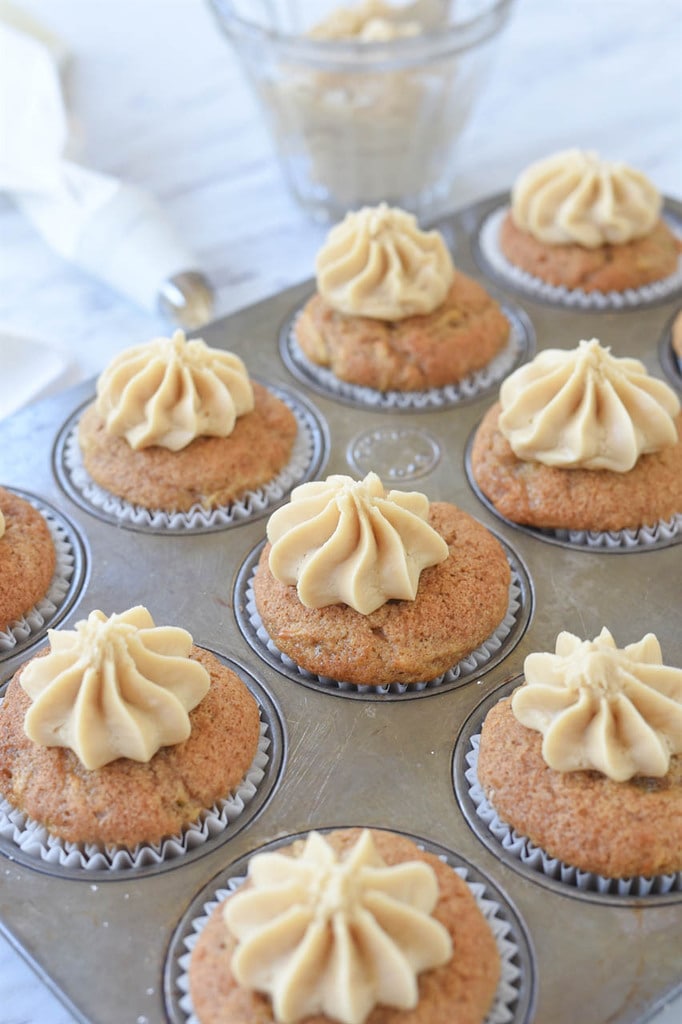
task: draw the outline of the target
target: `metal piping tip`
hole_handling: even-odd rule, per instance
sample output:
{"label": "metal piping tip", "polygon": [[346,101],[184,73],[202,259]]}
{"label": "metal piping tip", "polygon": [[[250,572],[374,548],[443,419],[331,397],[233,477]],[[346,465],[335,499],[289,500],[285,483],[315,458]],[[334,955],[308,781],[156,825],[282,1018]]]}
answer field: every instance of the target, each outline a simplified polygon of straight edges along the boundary
{"label": "metal piping tip", "polygon": [[166,317],[183,328],[191,330],[202,327],[213,318],[215,295],[212,285],[204,275],[197,271],[186,271],[175,275],[162,283],[158,298],[158,310]]}

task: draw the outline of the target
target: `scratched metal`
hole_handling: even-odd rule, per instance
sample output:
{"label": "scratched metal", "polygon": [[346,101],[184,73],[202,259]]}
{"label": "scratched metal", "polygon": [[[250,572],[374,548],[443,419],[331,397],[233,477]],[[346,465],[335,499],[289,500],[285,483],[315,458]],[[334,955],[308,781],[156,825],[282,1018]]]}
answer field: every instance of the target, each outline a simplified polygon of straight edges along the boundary
{"label": "scratched metal", "polygon": [[[509,867],[478,839],[458,804],[452,777],[454,742],[465,720],[484,696],[518,675],[528,652],[551,649],[561,628],[592,638],[606,624],[622,645],[654,630],[669,664],[682,665],[682,634],[679,629],[682,546],[615,556],[550,545],[500,522],[479,500],[467,480],[463,461],[466,441],[492,400],[491,394],[453,408],[415,414],[359,410],[309,390],[281,361],[278,344],[281,327],[312,291],[310,281],[212,325],[202,332],[208,343],[239,352],[254,375],[299,391],[317,409],[331,440],[319,474],[353,472],[361,431],[363,467],[373,454],[375,466],[394,486],[422,489],[434,500],[454,501],[498,533],[522,559],[533,585],[533,616],[523,636],[504,659],[480,677],[449,691],[430,690],[410,701],[350,700],[297,683],[260,658],[238,628],[232,606],[238,569],[264,536],[264,518],[219,532],[177,537],[122,530],[85,511],[61,488],[53,469],[54,445],[63,424],[94,391],[93,381],[34,405],[0,423],[2,482],[34,494],[60,511],[86,539],[90,571],[63,624],[69,626],[97,606],[108,612],[144,602],[158,621],[181,624],[202,644],[241,664],[271,696],[284,721],[283,762],[278,784],[265,807],[236,834],[169,871],[92,880],[48,874],[0,855],[0,919],[2,930],[81,1022],[160,1024],[168,1019],[162,983],[166,951],[177,926],[199,892],[226,867],[266,842],[313,827],[372,825],[397,829],[437,843],[476,866],[504,892],[519,912],[536,952],[538,1024],[631,1024],[642,1021],[679,980],[679,936],[682,931],[682,904],[627,905],[579,900],[543,886]],[[574,347],[581,338],[597,337],[619,355],[637,356],[658,376],[664,376],[659,349],[681,296],[638,310],[582,313],[524,299],[489,281],[489,289],[500,299],[522,306],[533,326],[538,347]],[[497,196],[444,220],[441,226],[459,268],[483,279],[473,255],[471,234],[486,212],[501,201]],[[0,680],[7,680],[28,652],[0,659]]]}

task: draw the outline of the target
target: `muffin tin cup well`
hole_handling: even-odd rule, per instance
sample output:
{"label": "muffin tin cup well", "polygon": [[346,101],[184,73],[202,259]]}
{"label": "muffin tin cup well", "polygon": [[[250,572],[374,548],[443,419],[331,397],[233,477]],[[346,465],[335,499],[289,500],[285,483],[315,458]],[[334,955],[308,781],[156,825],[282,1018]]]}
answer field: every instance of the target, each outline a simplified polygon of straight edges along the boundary
{"label": "muffin tin cup well", "polygon": [[[479,908],[494,933],[502,965],[501,977],[492,1007],[484,1024],[530,1024],[534,1017],[536,1000],[536,977],[535,954],[529,934],[523,921],[509,897],[485,874],[459,855],[435,843],[407,833],[397,833],[404,835],[451,867],[469,886]],[[187,972],[192,949],[214,908],[240,886],[246,877],[250,857],[254,854],[278,849],[303,837],[303,833],[277,839],[237,860],[198,893],[177,926],[170,943],[164,969],[164,992],[168,1017],[172,1024],[199,1024],[192,1007]],[[322,833],[332,831],[327,828],[319,828]]]}
{"label": "muffin tin cup well", "polygon": [[396,413],[432,412],[454,408],[472,402],[494,391],[505,377],[535,354],[535,333],[531,322],[524,310],[507,302],[500,305],[510,325],[510,334],[505,348],[486,366],[451,385],[419,391],[379,390],[342,381],[328,368],[316,365],[306,357],[295,338],[295,324],[303,306],[298,306],[286,320],[280,331],[280,354],[285,365],[298,380],[319,394],[336,401],[370,411]]}
{"label": "muffin tin cup well", "polygon": [[7,487],[16,495],[28,502],[42,514],[48,527],[55,550],[56,558],[55,573],[45,596],[19,618],[11,623],[5,631],[0,631],[0,663],[21,653],[39,642],[50,628],[57,626],[73,608],[86,583],[89,567],[86,542],[75,525],[53,506],[37,496],[16,488]]}
{"label": "muffin tin cup well", "polygon": [[245,493],[228,505],[209,510],[198,504],[185,513],[148,509],[117,497],[94,482],[84,467],[77,438],[78,424],[84,410],[92,400],[81,405],[66,421],[58,434],[53,453],[53,469],[58,482],[67,495],[82,508],[99,519],[133,531],[158,534],[181,535],[221,531],[268,515],[286,496],[294,486],[317,477],[325,463],[329,447],[328,427],[318,410],[302,395],[282,385],[267,383],[253,376],[291,409],[297,420],[299,429],[290,461],[270,482]]}
{"label": "muffin tin cup well", "polygon": [[471,458],[474,441],[478,425],[470,434],[466,445],[464,459],[466,476],[473,491],[484,506],[502,523],[522,533],[547,543],[575,550],[606,554],[626,554],[656,550],[673,546],[682,543],[682,513],[673,515],[671,519],[637,529],[626,529],[618,531],[599,531],[552,529],[542,529],[516,523],[503,516],[480,488],[473,474]]}
{"label": "muffin tin cup well", "polygon": [[659,361],[666,376],[670,382],[678,391],[682,391],[682,355],[677,355],[672,346],[673,325],[678,317],[682,318],[682,305],[670,318],[659,341],[658,348]]}
{"label": "muffin tin cup well", "polygon": [[533,589],[530,577],[523,561],[502,538],[494,534],[505,550],[511,571],[511,579],[508,609],[503,621],[486,641],[451,669],[434,679],[412,684],[396,683],[379,686],[359,685],[314,674],[297,665],[293,660],[279,650],[269,636],[257,611],[253,590],[253,579],[265,541],[261,542],[243,562],[236,579],[233,604],[237,623],[246,640],[263,661],[293,681],[321,692],[353,699],[387,701],[412,699],[454,689],[481,677],[501,662],[511,652],[521,639],[532,617],[533,607]]}
{"label": "muffin tin cup well", "polygon": [[197,821],[185,827],[180,834],[166,837],[156,844],[139,843],[133,850],[122,846],[69,842],[50,835],[44,827],[11,805],[0,795],[0,851],[12,860],[48,874],[82,880],[112,881],[158,873],[176,868],[179,863],[197,859],[228,841],[256,818],[272,796],[284,767],[286,739],[281,713],[266,690],[241,664],[214,651],[210,651],[242,679],[258,703],[260,718],[260,737],[255,758],[243,779],[229,796],[203,811]]}
{"label": "muffin tin cup well", "polygon": [[485,846],[506,865],[525,877],[554,891],[583,900],[619,906],[655,906],[682,902],[682,872],[648,878],[636,877],[621,879],[608,878],[579,869],[551,856],[526,837],[522,836],[501,820],[485,796],[476,774],[480,731],[487,713],[499,700],[510,695],[523,681],[520,676],[497,688],[478,704],[464,723],[457,737],[453,753],[452,774],[456,799],[469,826]]}
{"label": "muffin tin cup well", "polygon": [[[509,262],[499,246],[499,234],[502,223],[509,210],[509,196],[501,195],[492,211],[487,212],[479,223],[474,236],[473,245],[474,256],[480,268],[485,274],[518,294],[539,302],[565,307],[583,312],[601,312],[628,311],[666,301],[682,291],[682,256],[678,261],[678,267],[672,275],[659,281],[634,289],[628,289],[621,292],[590,292],[550,284]],[[663,212],[663,218],[674,233],[682,239],[682,217],[669,201],[665,201]]]}

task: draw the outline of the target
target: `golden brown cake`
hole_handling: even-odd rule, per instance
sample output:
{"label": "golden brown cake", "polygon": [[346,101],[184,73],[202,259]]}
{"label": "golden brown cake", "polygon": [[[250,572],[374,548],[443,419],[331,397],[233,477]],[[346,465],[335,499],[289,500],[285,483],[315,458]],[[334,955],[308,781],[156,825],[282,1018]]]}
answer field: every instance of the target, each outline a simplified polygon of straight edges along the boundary
{"label": "golden brown cake", "polygon": [[200,339],[186,341],[181,331],[170,339],[160,338],[120,353],[98,379],[98,400],[86,409],[79,422],[78,437],[85,468],[96,483],[118,497],[147,508],[175,512],[186,512],[196,503],[209,510],[229,503],[270,480],[289,462],[298,430],[296,419],[290,408],[263,386],[249,379],[243,362],[232,353],[210,348]]}
{"label": "golden brown cake", "polygon": [[19,618],[47,593],[55,570],[56,558],[54,546],[48,527],[41,513],[28,502],[12,492],[0,487],[0,631],[5,631],[13,621]]}
{"label": "golden brown cake", "polygon": [[[510,567],[501,544],[483,525],[454,505],[426,500],[424,518],[444,547],[439,562],[422,569],[413,598],[404,599],[386,598],[383,593],[365,612],[347,604],[354,597],[337,593],[324,598],[326,604],[315,607],[303,603],[296,586],[282,582],[272,572],[273,543],[268,543],[262,552],[254,580],[256,606],[267,632],[280,650],[309,672],[358,685],[382,685],[429,681],[451,668],[488,638],[504,618],[509,602]],[[348,490],[364,486],[348,478],[330,477]],[[317,565],[326,583],[332,572],[318,554]],[[373,581],[353,583],[356,593],[364,594]],[[300,491],[317,485],[303,485],[292,493],[293,500]],[[391,568],[383,576],[398,575]],[[345,498],[330,498],[330,505]]]}
{"label": "golden brown cake", "polygon": [[[446,964],[419,973],[417,1006],[411,1009],[398,1009],[379,1004],[365,1017],[365,1024],[462,1024],[482,1024],[493,1000],[500,974],[500,962],[495,940],[467,885],[454,871],[435,856],[419,849],[410,839],[385,831],[372,830],[371,835],[378,853],[388,866],[413,862],[427,865],[435,872],[439,893],[433,916],[451,936],[453,955]],[[199,936],[191,956],[189,970],[191,995],[195,1013],[202,1024],[276,1024],[270,997],[241,987],[235,980],[230,967],[237,943],[224,924],[224,902],[215,909]],[[360,828],[333,831],[325,837],[337,853],[346,856],[361,835]],[[332,1024],[334,1019],[320,1012],[300,1018],[301,1024]],[[285,856],[300,856],[303,840],[279,851]]]}
{"label": "golden brown cake", "polygon": [[[575,694],[562,698],[550,671],[536,672],[537,682],[553,691],[541,708],[552,708],[552,712],[536,711],[536,719],[553,720],[558,708],[575,711],[561,736],[554,723],[542,732],[521,722],[511,704],[518,694],[531,699],[523,686],[510,698],[499,701],[488,713],[482,727],[477,771],[479,783],[501,819],[550,855],[578,868],[611,878],[660,875],[682,870],[682,670],[665,668],[660,662],[660,646],[656,655],[644,658],[645,670],[631,660],[627,667],[630,689],[626,696],[629,706],[637,709],[626,716],[615,698],[615,687],[603,688],[604,668],[595,667],[601,682],[587,697],[583,687],[579,710],[577,691],[584,678],[583,670],[572,672]],[[647,764],[634,764],[619,735],[628,719],[633,750],[637,728],[642,728],[644,752],[650,753],[652,729],[667,723],[669,738],[662,740]],[[653,682],[665,670],[675,678],[657,693],[631,680],[639,670],[644,682]],[[555,745],[549,752],[556,757],[557,742],[566,743],[566,771],[547,764],[547,748],[550,741]],[[604,632],[598,640],[581,644],[604,666]],[[660,711],[646,712],[655,699],[663,708],[663,720]],[[592,756],[598,743],[614,748]],[[600,726],[608,714],[612,725]],[[651,724],[639,726],[640,719]],[[604,774],[609,768],[615,777]],[[575,642],[570,653],[575,656]]]}
{"label": "golden brown cake", "polygon": [[[548,349],[509,377],[500,388],[500,401],[488,410],[476,432],[471,454],[471,469],[475,482],[501,515],[515,523],[538,528],[601,531],[643,527],[682,513],[682,416],[676,395],[664,382],[648,376],[641,362],[614,358],[594,340],[569,353]],[[592,387],[604,392],[604,402],[590,418],[586,396]],[[538,408],[525,404],[528,395]],[[631,415],[640,416],[642,422],[632,422]],[[612,385],[601,385],[607,375]],[[631,398],[639,390],[639,401]]]}
{"label": "golden brown cake", "polygon": [[677,357],[678,361],[682,362],[682,310],[676,316],[673,322],[671,333],[671,340],[673,351]]}
{"label": "golden brown cake", "polygon": [[620,292],[641,287],[671,276],[677,269],[682,243],[660,217],[661,198],[654,186],[640,173],[623,164],[602,160],[594,153],[570,149],[532,164],[520,175],[513,187],[511,208],[501,225],[499,241],[502,252],[511,264],[552,285],[590,292]]}
{"label": "golden brown cake", "polygon": [[318,292],[310,299],[295,323],[295,334],[302,351],[313,364],[329,368],[343,382],[381,390],[415,391],[451,385],[487,365],[506,345],[511,327],[496,301],[475,280],[456,270],[438,232],[420,232],[413,216],[383,205],[349,214],[331,233],[316,261]]}
{"label": "golden brown cake", "polygon": [[[189,713],[189,732],[184,740],[162,746],[146,760],[120,756],[93,768],[87,768],[79,756],[67,746],[48,746],[29,737],[24,729],[27,713],[37,707],[22,686],[22,676],[32,664],[48,658],[49,651],[43,651],[21,667],[11,681],[0,709],[0,792],[13,805],[46,827],[51,834],[73,842],[134,846],[139,843],[155,843],[168,835],[177,834],[219,799],[227,798],[245,775],[256,754],[259,737],[259,716],[257,704],[244,683],[212,654],[192,644],[190,658],[207,676],[208,692]],[[97,764],[106,741],[100,740],[89,753]],[[55,743],[65,729],[48,723],[47,729]],[[150,717],[166,715],[162,698],[152,709]]]}

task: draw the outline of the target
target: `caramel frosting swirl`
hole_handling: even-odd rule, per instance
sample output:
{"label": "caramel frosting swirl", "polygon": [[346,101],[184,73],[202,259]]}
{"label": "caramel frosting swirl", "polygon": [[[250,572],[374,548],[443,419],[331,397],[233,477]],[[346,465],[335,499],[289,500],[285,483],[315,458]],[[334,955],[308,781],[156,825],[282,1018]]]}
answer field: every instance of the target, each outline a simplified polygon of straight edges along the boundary
{"label": "caramel frosting swirl", "polygon": [[513,693],[512,712],[522,724],[543,734],[542,755],[549,767],[561,772],[594,769],[616,781],[625,781],[636,775],[662,777],[669,769],[671,755],[682,753],[682,669],[663,665],[660,643],[650,632],[640,642],[618,649],[610,632],[604,628],[593,641],[584,641],[565,631],[558,635],[555,653],[535,653],[526,657],[524,664],[525,683]]}
{"label": "caramel frosting swirl", "polygon": [[512,217],[516,225],[542,242],[552,245],[577,244],[587,248],[596,248],[606,244],[621,244],[646,235],[652,230],[660,215],[662,203],[658,190],[642,173],[622,163],[603,160],[595,153],[575,149],[555,154],[531,165],[517,178],[512,190]]}
{"label": "caramel frosting swirl", "polygon": [[202,436],[227,437],[232,433],[237,417],[254,409],[253,389],[243,362],[236,354],[208,347],[202,339],[187,341],[182,331],[176,331],[172,338],[159,337],[147,343],[127,349],[115,357],[99,378],[97,384],[97,409],[110,433],[124,438],[135,451],[155,444],[176,452]]}
{"label": "caramel frosting swirl", "polygon": [[25,717],[25,732],[37,745],[69,747],[89,771],[122,757],[147,763],[159,748],[187,740],[191,730],[189,712],[203,699],[210,686],[210,675],[200,663],[189,658],[193,639],[186,630],[174,627],[156,627],[148,609],[138,606],[108,618],[99,610],[92,611],[86,620],[77,621],[74,630],[48,630],[51,652],[26,664],[19,681],[33,702]]}
{"label": "caramel frosting swirl", "polygon": [[343,221],[332,228],[316,259],[317,286],[319,293],[333,309],[342,314],[395,321],[419,314],[430,314],[444,301],[454,278],[454,266],[442,236],[436,231],[422,232],[413,215],[383,203],[376,207],[367,207],[348,213]]}
{"label": "caramel frosting swirl", "polygon": [[238,942],[230,967],[239,985],[270,995],[275,1018],[281,1024],[290,1024],[320,1013],[344,1024],[362,1024],[377,1004],[406,1010],[418,1005],[418,973],[446,963],[452,956],[452,940],[446,928],[431,916],[440,892],[433,868],[417,860],[388,867],[376,850],[370,831],[364,829],[354,847],[341,859],[321,835],[311,831],[298,857],[274,852],[254,855],[249,864],[249,888],[226,899],[224,914],[225,923]]}
{"label": "caramel frosting swirl", "polygon": [[396,20],[401,10],[380,0],[367,0],[355,7],[339,8],[313,27],[307,34],[310,38],[324,40],[355,40],[361,42],[383,42],[419,35],[422,31],[422,25],[416,20]]}
{"label": "caramel frosting swirl", "polygon": [[422,569],[446,560],[449,546],[428,522],[429,502],[425,495],[416,492],[386,491],[377,475],[371,472],[361,481],[342,475],[333,475],[322,481],[303,484],[292,491],[290,503],[275,511],[268,522],[267,535],[272,544],[269,560],[270,571],[283,584],[296,586],[300,601],[307,607],[318,608],[342,602],[366,616],[391,599],[415,600]]}
{"label": "caramel frosting swirl", "polygon": [[518,458],[564,468],[605,469],[623,473],[631,470],[640,456],[676,444],[678,438],[675,420],[681,406],[673,390],[662,381],[648,375],[645,366],[636,359],[615,357],[595,339],[580,342],[577,349],[568,351],[548,349],[510,375],[501,386],[499,428]]}

